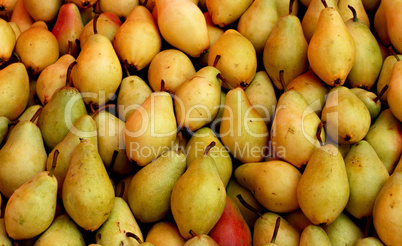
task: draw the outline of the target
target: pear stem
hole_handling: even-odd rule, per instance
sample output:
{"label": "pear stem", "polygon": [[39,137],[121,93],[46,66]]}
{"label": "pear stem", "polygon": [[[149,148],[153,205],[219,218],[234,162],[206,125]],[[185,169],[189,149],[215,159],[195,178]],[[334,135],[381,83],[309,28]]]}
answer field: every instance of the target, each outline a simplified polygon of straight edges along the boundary
{"label": "pear stem", "polygon": [[285,92],[289,91],[288,90],[285,84],[284,75],[284,70],[280,70],[279,72],[279,76],[280,82]]}
{"label": "pear stem", "polygon": [[78,62],[74,61],[68,66],[66,78],[66,86],[72,87],[72,83],[71,76],[72,69],[77,63]]}
{"label": "pear stem", "polygon": [[389,86],[390,85],[385,85],[377,96],[377,97],[372,100],[376,103],[383,95],[384,95],[387,90]]}
{"label": "pear stem", "polygon": [[296,0],[290,0],[289,5],[289,15],[293,14],[292,13],[294,2]]}
{"label": "pear stem", "polygon": [[262,213],[261,213],[256,209],[249,204],[245,201],[241,194],[239,194],[236,196],[243,206],[255,213],[261,217],[262,215]]}
{"label": "pear stem", "polygon": [[49,176],[52,177],[55,169],[56,167],[57,159],[59,154],[59,150],[57,149],[56,149],[53,156],[52,166],[50,172],[49,171]]}
{"label": "pear stem", "polygon": [[321,1],[325,8],[329,8],[328,7],[326,0],[321,0]]}
{"label": "pear stem", "polygon": [[10,126],[18,124],[20,121],[19,119],[15,119],[17,120],[10,121],[8,124],[8,126],[12,125]]}
{"label": "pear stem", "polygon": [[181,128],[180,131],[179,129],[177,133],[178,141],[178,153],[182,153],[183,152],[181,146],[181,145],[183,142],[183,134]]}
{"label": "pear stem", "polygon": [[71,55],[72,55],[72,41],[70,40],[68,40],[68,54]]}
{"label": "pear stem", "polygon": [[353,21],[356,22],[358,21],[357,14],[356,10],[350,5],[348,5],[348,7],[351,11],[353,15]]}
{"label": "pear stem", "polygon": [[399,57],[393,49],[393,47],[391,46],[388,47],[388,52],[395,57],[397,61],[400,61],[400,58]]}
{"label": "pear stem", "polygon": [[18,54],[14,51],[13,54],[17,59],[18,62],[22,61],[21,60]]}
{"label": "pear stem", "polygon": [[161,89],[160,90],[161,92],[165,92],[165,82],[162,78],[161,83]]}
{"label": "pear stem", "polygon": [[94,34],[98,34],[97,25],[97,21],[99,17],[100,13],[95,12],[95,14],[93,20],[93,28]]}
{"label": "pear stem", "polygon": [[125,181],[121,181],[121,187],[122,187],[118,197],[121,197],[122,198],[124,194],[125,190]]}
{"label": "pear stem", "polygon": [[280,225],[281,217],[278,216],[276,220],[274,231],[272,236],[271,243],[275,243],[276,238],[279,230]]}
{"label": "pear stem", "polygon": [[216,143],[217,142],[213,141],[207,146],[206,147],[204,151],[204,155],[207,155],[209,153],[210,149],[214,147],[216,144]]}
{"label": "pear stem", "polygon": [[130,72],[128,68],[128,62],[126,59],[123,63],[123,67],[127,75],[128,76],[126,77],[131,76]]}
{"label": "pear stem", "polygon": [[190,229],[189,234],[193,237],[197,236],[197,235],[194,231]]}
{"label": "pear stem", "polygon": [[95,4],[94,9],[93,7],[93,12],[96,14],[101,14],[102,12],[100,9],[99,3],[98,0]]}
{"label": "pear stem", "polygon": [[316,136],[320,144],[321,147],[322,145],[323,147],[324,143],[322,140],[321,136],[322,130],[324,126],[326,123],[325,121],[321,121],[318,126]]}
{"label": "pear stem", "polygon": [[144,242],[135,234],[131,232],[126,232],[126,236],[129,237],[133,238],[137,240],[139,244],[140,244]]}
{"label": "pear stem", "polygon": [[221,55],[216,55],[215,59],[214,60],[213,67],[215,67],[216,69],[217,64],[221,57]]}
{"label": "pear stem", "polygon": [[219,73],[215,76],[222,81],[230,90],[234,89],[232,85],[225,79],[221,73]]}
{"label": "pear stem", "polygon": [[35,113],[30,120],[32,123],[38,118],[41,113],[43,108],[42,107],[38,109]]}
{"label": "pear stem", "polygon": [[109,167],[109,170],[108,171],[110,177],[110,173],[111,174],[115,164],[117,156],[119,152],[116,150],[114,150],[112,157],[111,163]]}

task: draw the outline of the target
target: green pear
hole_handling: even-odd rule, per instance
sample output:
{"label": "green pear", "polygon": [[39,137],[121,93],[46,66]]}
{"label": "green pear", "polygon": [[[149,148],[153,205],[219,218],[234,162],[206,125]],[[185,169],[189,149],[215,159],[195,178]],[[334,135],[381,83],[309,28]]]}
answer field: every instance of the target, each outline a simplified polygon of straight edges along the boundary
{"label": "green pear", "polygon": [[[124,135],[125,123],[117,117],[112,114],[112,113],[105,110],[101,110],[92,117],[96,123],[97,128],[98,146],[98,150],[106,169],[108,169],[114,173],[121,175],[129,174],[133,169],[133,164],[129,161],[125,150],[124,139]],[[115,151],[117,151],[117,155],[113,165],[112,167],[113,157]]]}
{"label": "green pear", "polygon": [[255,197],[260,204],[270,211],[278,213],[284,213],[293,211],[299,208],[296,191],[301,175],[300,171],[295,167],[289,163],[278,160],[272,160],[272,161],[249,163],[244,164],[237,167],[234,173],[234,177],[238,183],[246,188],[250,191],[252,191]]}
{"label": "green pear", "polygon": [[[110,42],[113,42],[114,37],[117,30],[122,24],[121,19],[120,21],[119,17],[112,13],[108,12],[102,12],[97,19],[96,23],[96,27],[97,33],[102,34],[108,38]],[[93,23],[96,18],[93,18],[92,13],[93,15],[93,11],[90,11],[91,15],[89,20],[85,25],[79,37],[79,39],[81,47],[84,45],[89,37],[90,36],[94,34],[94,26],[93,28],[94,23]],[[82,12],[81,13],[81,17],[83,17]]]}
{"label": "green pear", "polygon": [[0,50],[0,67],[10,59],[16,43],[16,37],[15,33],[9,23],[5,20],[0,18],[0,26],[1,40],[2,46]]}
{"label": "green pear", "polygon": [[355,245],[356,246],[384,246],[384,245],[378,238],[374,237],[365,237],[367,238],[362,238],[357,241]]}
{"label": "green pear", "polygon": [[212,18],[213,23],[219,27],[223,28],[237,21],[248,8],[252,5],[253,1],[251,0],[221,0],[217,1],[213,0],[205,0],[206,7]]}
{"label": "green pear", "polygon": [[164,218],[170,212],[170,197],[174,186],[186,169],[186,158],[183,153],[172,150],[164,153],[156,159],[138,171],[133,177],[128,188],[128,203],[135,217],[143,223],[151,223],[156,222]]}
{"label": "green pear", "polygon": [[115,195],[113,186],[100,156],[95,145],[88,140],[84,139],[77,145],[73,153],[69,168],[65,177],[62,190],[62,198],[65,209],[69,216],[83,229],[93,231],[99,228],[108,218],[114,206]]}
{"label": "green pear", "polygon": [[323,228],[319,226],[315,225],[310,225],[305,228],[301,234],[300,239],[299,246],[304,246],[308,245],[313,246],[331,246],[332,244]]}
{"label": "green pear", "polygon": [[[251,81],[254,77],[257,70],[257,57],[255,49],[252,43],[235,29],[227,29],[216,41],[210,48],[208,58],[208,65],[216,67],[219,70],[226,81],[222,85],[224,88],[233,89],[240,86],[244,88],[248,86]],[[243,52],[238,52],[240,50]]]}
{"label": "green pear", "polygon": [[348,179],[344,160],[337,148],[333,145],[327,144],[315,150],[308,163],[300,179],[297,189],[297,199],[301,209],[306,216],[314,225],[325,225],[330,224],[336,219],[346,206],[349,198],[350,191]]}
{"label": "green pear", "polygon": [[68,133],[73,124],[82,116],[87,114],[87,112],[84,101],[79,91],[75,87],[63,86],[54,92],[53,96],[43,108],[37,124],[41,131],[45,145],[51,150],[59,143],[61,142]]}
{"label": "green pear", "polygon": [[150,242],[154,244],[155,245],[162,245],[179,246],[183,246],[185,242],[185,239],[181,236],[179,231],[177,227],[174,223],[167,221],[162,220],[153,224],[149,230],[146,237],[146,242]]}
{"label": "green pear", "polygon": [[211,66],[205,66],[199,70],[192,76],[186,80],[179,86],[175,92],[174,105],[177,123],[180,128],[184,128],[191,132],[194,132],[212,121],[218,113],[220,104],[221,94],[221,80],[217,77],[220,73],[219,70]]}
{"label": "green pear", "polygon": [[177,49],[165,49],[156,54],[149,65],[148,70],[147,76],[149,84],[153,91],[161,91],[161,81],[164,80],[164,90],[169,92],[174,93],[180,85],[182,83],[196,73],[195,67],[189,57],[183,52]]}
{"label": "green pear", "polygon": [[138,245],[136,239],[127,236],[125,232],[130,232],[135,234],[143,241],[143,236],[140,228],[138,224],[127,203],[120,197],[116,197],[115,200],[113,209],[109,217],[95,233],[96,243],[103,245]]}
{"label": "green pear", "polygon": [[[325,142],[325,134],[321,127],[320,129],[321,121],[319,117],[307,103],[303,96],[298,92],[293,90],[283,93],[279,98],[274,119],[271,128],[271,143],[273,147],[274,154],[298,168],[306,164],[315,150],[320,147],[320,141]],[[317,135],[321,136],[321,140],[319,139]],[[321,134],[318,133],[321,128]]]}
{"label": "green pear", "polygon": [[[307,54],[308,44],[304,35],[300,20],[297,16],[290,14],[280,17],[265,44],[263,52],[263,61],[265,69],[277,88],[281,90],[295,78],[307,71],[309,64]],[[280,71],[283,70],[283,81],[281,80]]]}
{"label": "green pear", "polygon": [[157,23],[162,37],[171,45],[192,57],[198,57],[211,46],[210,45],[206,23],[203,13],[200,8],[191,1],[183,0],[156,0],[155,2],[157,10]]}
{"label": "green pear", "polygon": [[373,206],[376,198],[383,185],[389,177],[388,171],[371,145],[367,141],[363,140],[354,144],[344,159],[350,187],[350,195],[348,203],[345,209],[354,217],[360,219],[363,217],[368,217],[372,215]]}
{"label": "green pear", "polygon": [[175,184],[171,194],[171,209],[173,217],[178,227],[180,234],[187,240],[192,237],[190,230],[194,231],[197,234],[208,234],[220,218],[225,208],[226,196],[226,190],[219,176],[214,159],[207,154],[209,150],[213,146],[212,142],[206,149],[204,155],[195,158],[184,173]]}
{"label": "green pear", "polygon": [[400,106],[402,101],[400,97],[399,96],[399,92],[400,92],[402,88],[401,77],[402,65],[402,61],[397,61],[394,65],[392,70],[391,75],[389,82],[389,86],[387,92],[387,102],[392,113],[399,121],[402,121],[402,110]]}
{"label": "green pear", "polygon": [[394,116],[389,108],[382,111],[377,118],[373,123],[370,128],[370,129],[365,138],[368,142],[375,150],[378,156],[387,169],[390,174],[392,173],[394,169],[402,154],[402,147],[400,143],[402,142],[402,126],[400,121]]}
{"label": "green pear", "polygon": [[92,142],[96,146],[98,146],[97,133],[97,127],[95,121],[88,115],[84,115],[77,119],[73,127],[69,131],[62,141],[57,144],[49,154],[47,159],[46,166],[46,170],[51,170],[56,150],[58,151],[56,165],[53,172],[58,181],[58,190],[61,195],[61,193],[65,177],[69,168],[73,153],[76,147],[80,143],[80,139],[87,139]]}
{"label": "green pear", "polygon": [[322,121],[326,122],[325,129],[329,137],[338,143],[343,144],[353,144],[363,139],[369,130],[371,123],[371,118],[369,110],[363,102],[348,88],[344,86],[337,86],[332,88],[328,94],[325,106],[323,108],[321,117]]}
{"label": "green pear", "polygon": [[11,246],[13,245],[11,240],[8,236],[6,232],[5,224],[4,219],[5,218],[0,218],[0,244],[4,246]]}
{"label": "green pear", "polygon": [[267,126],[255,108],[250,103],[245,92],[241,87],[238,87],[229,91],[226,96],[222,119],[219,130],[220,137],[222,142],[228,149],[231,154],[237,159],[243,163],[261,161],[266,153],[269,135]]}
{"label": "green pear", "polygon": [[376,118],[379,114],[381,111],[381,101],[379,100],[381,96],[379,94],[378,96],[372,92],[368,90],[361,88],[351,88],[350,90],[365,104],[370,113],[371,119],[372,120],[376,119]]}
{"label": "green pear", "polygon": [[4,217],[6,230],[8,235],[15,240],[30,239],[44,232],[51,224],[55,215],[57,199],[57,180],[52,171],[43,171],[38,173],[31,179],[20,186],[10,197],[6,205]]}
{"label": "green pear", "polygon": [[63,214],[56,217],[48,229],[41,235],[39,237],[33,246],[48,246],[56,244],[61,246],[65,245],[65,246],[69,245],[86,246],[83,235],[80,229],[70,217],[66,214]]}
{"label": "green pear", "polygon": [[162,41],[157,25],[154,20],[151,13],[145,6],[137,5],[129,14],[124,22],[116,31],[113,42],[113,46],[120,60],[127,66],[129,70],[138,71],[143,69],[148,66],[155,55],[161,51]]}
{"label": "green pear", "polygon": [[189,239],[185,242],[184,246],[219,246],[209,235],[205,234],[198,234]]}
{"label": "green pear", "polygon": [[[377,85],[376,90],[377,88],[377,94],[380,94],[381,91],[384,90],[385,86],[390,84],[389,83],[392,72],[393,67],[396,62],[398,61],[396,57],[398,57],[398,59],[402,59],[402,55],[396,55],[398,56],[390,55],[384,59],[382,67],[377,81]],[[381,102],[386,104],[387,102],[387,97],[388,91],[386,87],[385,91],[381,97]]]}
{"label": "green pear", "polygon": [[[47,155],[40,130],[37,125],[29,121],[21,121],[17,123],[9,134],[7,139],[0,151],[0,158],[3,162],[0,166],[0,191],[4,196],[8,198],[13,194],[16,189],[36,175],[36,174],[45,170]],[[32,120],[36,120],[34,116]]]}
{"label": "green pear", "polygon": [[333,7],[326,7],[321,11],[318,19],[316,28],[309,43],[307,53],[309,62],[312,69],[317,75],[321,79],[330,86],[343,85],[355,62],[356,56],[356,46],[353,37],[349,32],[337,9]]}
{"label": "green pear", "polygon": [[324,226],[324,229],[333,246],[355,245],[357,241],[363,237],[363,232],[360,227],[356,225],[356,224],[349,216],[342,212],[332,223]]}
{"label": "green pear", "polygon": [[[250,40],[255,48],[257,54],[259,55],[263,53],[264,47],[268,38],[272,32],[280,16],[278,12],[278,5],[276,0],[255,0],[247,9],[241,16],[238,21],[237,27],[237,31],[245,37]],[[261,25],[262,22],[265,25]]]}
{"label": "green pear", "polygon": [[130,160],[135,161],[137,165],[144,166],[164,152],[172,148],[172,143],[176,140],[177,125],[173,105],[173,101],[169,93],[165,92],[153,92],[128,118],[125,125],[126,128],[124,137],[126,149],[126,152]]}
{"label": "green pear", "polygon": [[214,159],[219,175],[225,187],[226,187],[232,175],[232,170],[233,170],[231,157],[228,152],[214,132],[211,128],[207,127],[203,127],[195,132],[191,137],[186,146],[185,152],[186,156],[187,168],[194,159],[203,155],[205,147],[213,141],[216,143],[215,146],[210,149],[207,155],[208,155]]}
{"label": "green pear", "polygon": [[[356,48],[356,56],[354,64],[346,79],[347,82],[350,87],[358,87],[370,90],[377,80],[380,73],[383,61],[381,50],[379,45],[374,35],[369,28],[366,23],[363,22],[362,16],[357,13],[357,5],[352,5],[355,10],[348,12],[353,13],[353,18],[349,18],[345,23],[348,30],[354,40]],[[361,0],[356,1],[361,3]],[[347,0],[341,0],[342,2]],[[364,12],[364,9],[360,10]]]}
{"label": "green pear", "polygon": [[0,115],[6,117],[10,120],[14,120],[23,113],[28,103],[29,93],[29,79],[28,74],[26,69],[22,63],[17,62],[9,65],[0,70],[0,93],[3,95],[0,99]]}
{"label": "green pear", "polygon": [[4,116],[0,116],[0,147],[1,145],[1,144],[6,137],[8,133],[9,129],[9,124],[10,126],[11,122],[8,118]]}
{"label": "green pear", "polygon": [[401,213],[402,209],[401,208],[400,197],[402,193],[402,172],[394,172],[384,184],[375,201],[373,209],[373,221],[374,227],[380,240],[386,245],[398,245],[402,241],[401,230],[402,232]]}
{"label": "green pear", "polygon": [[26,8],[28,12],[32,17],[35,21],[40,21],[49,22],[49,23],[56,19],[59,10],[62,5],[63,1],[61,0],[42,1],[28,0],[24,0]]}
{"label": "green pear", "polygon": [[[34,105],[27,107],[23,113],[19,116],[17,120],[21,121],[26,120],[31,120],[35,115],[41,108],[42,111],[43,107],[41,105],[35,104],[37,105]],[[37,118],[32,122],[36,124],[37,124],[38,120],[38,118]]]}
{"label": "green pear", "polygon": [[[370,21],[367,13],[364,7],[363,1],[361,0],[338,0],[338,9],[341,16],[345,23],[346,24],[350,19],[354,19],[356,14],[358,18],[360,23],[366,25],[369,29],[370,27]],[[349,6],[353,7],[355,13],[352,12]],[[357,21],[356,19],[353,21]]]}

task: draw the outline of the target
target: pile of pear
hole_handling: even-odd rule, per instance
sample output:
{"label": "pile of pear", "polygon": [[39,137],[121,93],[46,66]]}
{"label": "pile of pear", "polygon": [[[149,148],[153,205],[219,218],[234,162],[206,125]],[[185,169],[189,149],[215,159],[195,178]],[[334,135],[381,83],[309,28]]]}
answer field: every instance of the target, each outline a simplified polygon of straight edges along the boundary
{"label": "pile of pear", "polygon": [[273,245],[402,245],[402,60],[402,0],[85,0],[0,0],[0,245],[178,245],[260,246]]}

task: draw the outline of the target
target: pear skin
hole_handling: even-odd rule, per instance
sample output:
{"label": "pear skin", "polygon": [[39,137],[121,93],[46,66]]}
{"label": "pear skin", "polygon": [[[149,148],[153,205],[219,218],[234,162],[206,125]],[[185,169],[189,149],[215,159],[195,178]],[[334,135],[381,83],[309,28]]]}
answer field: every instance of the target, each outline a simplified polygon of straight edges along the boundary
{"label": "pear skin", "polygon": [[11,246],[13,245],[11,240],[8,236],[6,232],[4,218],[0,218],[0,243],[5,246]]}
{"label": "pear skin", "polygon": [[385,0],[387,1],[383,1],[384,13],[386,20],[386,26],[389,38],[392,45],[398,53],[402,53],[402,41],[401,26],[398,24],[401,23],[402,19],[399,13],[402,11],[402,1],[395,1]]}
{"label": "pear skin", "polygon": [[370,113],[371,119],[375,120],[380,113],[382,108],[381,103],[381,101],[377,95],[371,91],[360,88],[351,88],[351,90],[366,106]]}
{"label": "pear skin", "polygon": [[0,42],[3,44],[0,49],[0,67],[10,59],[16,43],[16,35],[9,23],[3,19],[0,19]]}
{"label": "pear skin", "polygon": [[[126,0],[112,1],[108,0],[104,1],[98,1],[99,7],[105,14],[107,12],[115,14],[117,17],[122,18],[126,18],[129,14],[134,8],[136,6],[142,1],[138,0]],[[147,1],[150,2],[152,1]]]}
{"label": "pear skin", "polygon": [[234,1],[228,0],[205,0],[206,6],[208,11],[212,18],[213,23],[219,27],[223,28],[237,21],[250,6],[254,2],[251,0],[238,0]]}
{"label": "pear skin", "polygon": [[300,209],[284,214],[284,217],[283,217],[285,220],[299,231],[302,232],[308,225],[312,225],[311,221],[308,219]]}
{"label": "pear skin", "polygon": [[204,16],[206,21],[210,43],[210,48],[202,54],[201,55],[198,59],[198,62],[200,66],[207,66],[208,62],[208,58],[210,49],[212,46],[216,41],[224,32],[225,30],[215,25],[212,21],[212,19],[208,12],[204,12]]}
{"label": "pear skin", "polygon": [[[394,64],[398,61],[394,55],[389,55],[383,60],[383,64],[378,78],[377,83],[376,90],[377,88],[377,95],[378,93],[379,95],[386,85],[389,85],[391,75]],[[386,89],[382,96],[380,97],[382,103],[387,104],[387,99],[388,89]],[[397,55],[398,59],[402,59],[402,55],[398,54],[400,55]]]}
{"label": "pear skin", "polygon": [[69,0],[65,1],[68,3],[72,2],[70,3],[74,3],[81,9],[85,8],[89,8],[93,6],[94,6],[97,1],[98,0]]}
{"label": "pear skin", "polygon": [[333,246],[350,245],[355,245],[357,241],[363,237],[363,232],[361,228],[345,213],[341,213],[331,224],[328,224],[323,227],[325,231]]}
{"label": "pear skin", "polygon": [[[109,12],[105,12],[100,14],[97,20],[96,27],[97,25],[97,33],[103,34],[104,35],[108,38],[110,42],[113,42],[114,37],[117,30],[122,24],[122,23],[118,17],[114,14]],[[95,33],[94,32],[93,23],[94,19],[91,15],[91,18],[85,25],[79,37],[79,39],[81,47],[84,45],[87,40],[89,36],[90,36]]]}
{"label": "pear skin", "polygon": [[313,246],[331,246],[332,244],[323,228],[319,226],[315,225],[310,225],[305,228],[301,234],[300,239],[299,246],[304,246],[308,245]]}
{"label": "pear skin", "polygon": [[183,246],[185,242],[185,239],[181,236],[177,227],[174,223],[167,221],[162,220],[162,221],[157,222],[152,225],[147,234],[146,239],[145,241],[148,242],[153,243],[155,246],[160,245],[165,245],[163,244],[174,246]]}
{"label": "pear skin", "polygon": [[355,245],[356,246],[384,246],[384,245],[378,238],[374,237],[365,237],[367,238],[362,238],[357,241]]}
{"label": "pear skin", "polygon": [[17,1],[14,7],[12,14],[10,18],[10,22],[13,22],[17,24],[22,32],[28,29],[34,22],[34,20],[30,15],[26,9],[25,4],[25,0],[17,0]]}
{"label": "pear skin", "polygon": [[62,0],[41,1],[29,0],[24,0],[26,8],[28,12],[32,17],[35,21],[42,21],[50,23],[51,22],[55,19],[56,19],[58,12],[63,2]]}
{"label": "pear skin", "polygon": [[387,92],[387,102],[392,113],[398,120],[402,122],[402,109],[400,106],[402,102],[402,100],[399,94],[402,88],[401,76],[402,66],[402,61],[399,61],[394,64],[389,82],[389,86]]}
{"label": "pear skin", "polygon": [[354,8],[356,12],[356,14],[360,21],[369,28],[370,28],[370,21],[367,13],[364,7],[363,1],[361,0],[338,0],[338,9],[341,16],[345,23],[349,20],[354,18],[354,15],[348,6],[350,6]]}
{"label": "pear skin", "polygon": [[387,46],[391,45],[391,42],[389,36],[387,25],[387,21],[385,13],[385,2],[384,4],[382,0],[378,7],[375,11],[373,22],[374,26],[374,29],[379,39],[383,45]]}

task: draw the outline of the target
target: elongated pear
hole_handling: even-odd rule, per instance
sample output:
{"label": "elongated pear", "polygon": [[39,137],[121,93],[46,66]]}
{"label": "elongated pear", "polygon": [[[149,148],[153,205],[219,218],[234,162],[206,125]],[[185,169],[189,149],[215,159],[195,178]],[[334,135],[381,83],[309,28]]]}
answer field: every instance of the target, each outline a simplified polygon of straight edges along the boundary
{"label": "elongated pear", "polygon": [[177,125],[173,105],[173,101],[169,93],[165,92],[153,92],[144,102],[144,103],[133,112],[127,120],[125,125],[126,129],[124,135],[126,150],[129,160],[133,160],[140,166],[144,166],[164,152],[172,148],[172,143],[176,140]]}
{"label": "elongated pear", "polygon": [[56,19],[58,12],[62,4],[62,0],[48,0],[42,1],[28,0],[24,0],[26,8],[28,12],[32,17],[35,21],[40,21],[49,22],[49,23]]}
{"label": "elongated pear", "polygon": [[251,0],[237,0],[233,1],[227,0],[205,0],[206,6],[208,11],[212,18],[213,23],[223,28],[233,23],[239,19],[242,15],[250,6],[254,2]]}
{"label": "elongated pear", "polygon": [[346,207],[349,197],[350,191],[348,179],[344,160],[337,148],[333,145],[327,144],[315,150],[308,163],[300,179],[297,189],[297,199],[301,209],[308,219],[315,225],[327,225],[332,223]]}
{"label": "elongated pear", "polygon": [[320,13],[315,31],[311,38],[308,47],[308,58],[311,68],[317,75],[321,79],[330,86],[343,85],[347,77],[355,62],[356,54],[356,49],[354,40],[345,25],[345,24],[336,8],[332,7],[325,7]]}
{"label": "elongated pear", "polygon": [[382,103],[387,104],[387,100],[388,90],[385,86],[389,86],[390,78],[392,74],[392,70],[394,65],[398,60],[402,59],[402,55],[400,54],[395,56],[393,55],[388,55],[383,61],[383,63],[377,82],[376,90],[377,94],[380,94],[382,90],[386,90],[385,91],[381,97],[381,99],[380,97]]}
{"label": "elongated pear", "polygon": [[308,246],[306,245],[315,246],[331,246],[332,244],[323,228],[319,226],[315,225],[308,225],[302,232],[300,238],[299,246]]}
{"label": "elongated pear", "polygon": [[402,68],[402,61],[399,61],[394,64],[389,82],[389,86],[387,92],[387,101],[390,109],[393,115],[400,121],[402,121],[402,109],[400,106],[402,102],[401,97],[398,96],[402,88],[401,74]]}
{"label": "elongated pear", "polygon": [[16,36],[12,28],[8,22],[3,19],[0,19],[0,43],[1,41],[2,45],[0,48],[0,66],[2,65],[10,59],[16,43]]}
{"label": "elongated pear", "polygon": [[363,238],[363,232],[361,228],[354,222],[350,216],[343,212],[330,224],[328,224],[323,227],[325,231],[333,246],[354,245],[359,239]]}
{"label": "elongated pear", "polygon": [[381,1],[378,7],[375,12],[373,21],[374,27],[374,29],[379,39],[383,45],[387,46],[391,45],[391,41],[390,40],[387,26],[387,22],[385,12],[385,1]]}
{"label": "elongated pear", "polygon": [[385,19],[386,17],[386,26],[389,38],[392,45],[398,52],[398,53],[402,53],[402,43],[401,45],[402,38],[401,27],[399,24],[402,20],[401,16],[399,14],[402,10],[402,2],[401,0],[389,1],[391,0],[386,0],[383,4]]}
{"label": "elongated pear", "polygon": [[16,2],[10,18],[10,22],[13,22],[17,24],[22,32],[28,29],[34,22],[34,20],[30,15],[26,9],[25,4],[25,0],[17,0]]}
{"label": "elongated pear", "polygon": [[210,47],[208,32],[205,19],[202,12],[199,7],[190,1],[184,0],[156,0],[158,26],[161,34],[168,43],[192,57],[198,57]]}
{"label": "elongated pear", "polygon": [[100,156],[94,144],[88,140],[84,139],[77,145],[74,151],[72,157],[63,185],[62,192],[62,199],[64,207],[69,216],[81,227],[86,230],[93,231],[99,228],[108,218],[114,206],[115,198],[114,189],[110,179]]}
{"label": "elongated pear", "polygon": [[256,110],[249,101],[245,92],[240,86],[235,89],[230,90],[227,94],[220,127],[219,132],[222,143],[227,147],[229,151],[235,158],[244,163],[251,162],[257,162],[262,160],[266,154],[269,135],[268,129],[264,121]]}

